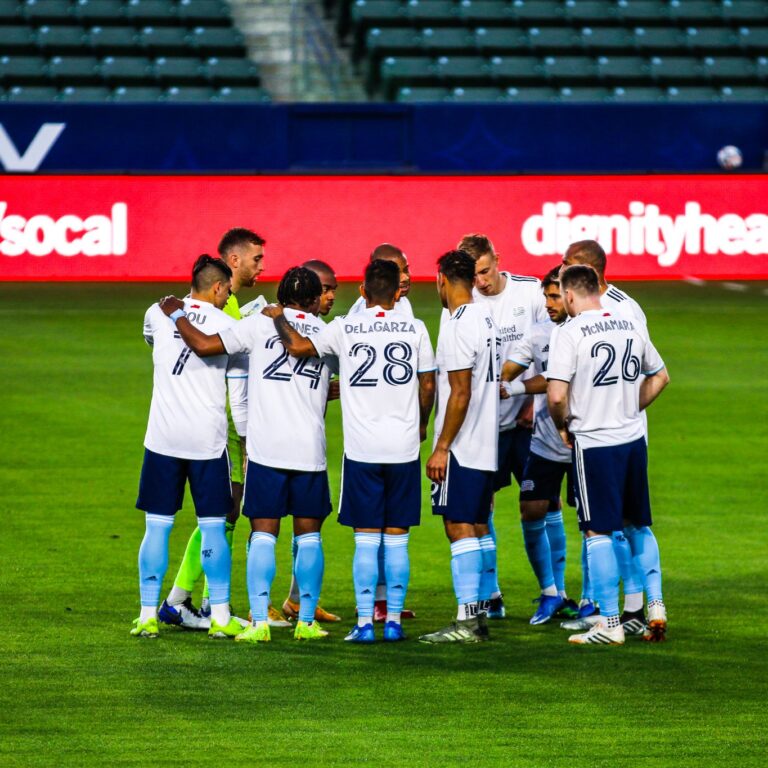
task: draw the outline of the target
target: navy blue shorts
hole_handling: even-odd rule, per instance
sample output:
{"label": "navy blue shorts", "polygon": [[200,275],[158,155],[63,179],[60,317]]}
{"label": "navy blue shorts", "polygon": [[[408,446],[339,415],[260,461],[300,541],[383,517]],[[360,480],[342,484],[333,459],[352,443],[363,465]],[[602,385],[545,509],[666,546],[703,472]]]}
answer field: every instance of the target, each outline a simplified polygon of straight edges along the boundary
{"label": "navy blue shorts", "polygon": [[243,514],[252,519],[280,519],[288,515],[301,518],[325,519],[331,512],[331,503],[327,472],[323,470],[318,472],[281,469],[258,464],[249,460],[247,464],[243,509]]}
{"label": "navy blue shorts", "polygon": [[232,509],[229,463],[226,449],[218,459],[200,460],[189,460],[159,454],[146,449],[141,472],[138,498],[136,504],[137,509],[156,514],[173,515],[182,508],[186,481],[188,479],[197,517],[225,517]]}
{"label": "navy blue shorts", "polygon": [[633,442],[620,445],[582,449],[576,440],[574,450],[575,490],[580,529],[604,532],[623,530],[625,519],[637,526],[648,526],[652,525],[647,472],[647,449],[645,439],[641,438]]}
{"label": "navy blue shorts", "polygon": [[395,528],[408,528],[419,525],[421,506],[421,472],[419,458],[410,462],[391,464],[358,462],[344,456],[341,483],[341,496],[339,506],[339,523],[355,528],[383,529],[388,527]]}
{"label": "navy blue shorts", "polygon": [[559,462],[548,459],[531,452],[526,463],[520,490],[520,501],[539,501],[548,500],[555,502],[554,506],[550,505],[550,509],[558,509],[563,478],[567,476],[567,501],[570,506],[575,506],[572,466],[572,462]]}
{"label": "navy blue shorts", "polygon": [[498,435],[498,468],[495,474],[493,491],[497,491],[511,485],[513,475],[519,486],[522,481],[526,462],[529,454],[533,430],[522,427],[515,427],[514,429],[501,431]]}
{"label": "navy blue shorts", "polygon": [[462,467],[451,452],[449,454],[449,461],[446,473],[446,480],[442,483],[432,483],[431,493],[433,514],[442,516],[446,520],[454,522],[474,524],[487,524],[489,518],[494,488],[494,472]]}

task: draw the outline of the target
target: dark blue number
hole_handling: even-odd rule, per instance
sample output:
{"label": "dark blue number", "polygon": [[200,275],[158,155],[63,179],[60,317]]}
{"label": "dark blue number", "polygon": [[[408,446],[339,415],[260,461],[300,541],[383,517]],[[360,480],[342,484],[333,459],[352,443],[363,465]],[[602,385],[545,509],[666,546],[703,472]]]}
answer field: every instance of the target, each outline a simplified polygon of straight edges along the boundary
{"label": "dark blue number", "polygon": [[321,374],[324,366],[324,362],[320,362],[315,358],[300,358],[297,362],[294,368],[294,373],[298,376],[303,376],[310,379],[310,389],[315,390],[318,388],[321,378]]}
{"label": "dark blue number", "polygon": [[185,346],[182,350],[173,368],[172,375],[180,375],[182,372],[186,363],[191,355],[191,349]]}
{"label": "dark blue number", "polygon": [[282,345],[279,336],[273,336],[266,342],[265,349],[273,349],[278,343],[282,350],[277,358],[264,369],[263,374],[263,378],[270,380],[283,381],[290,381],[292,374],[290,371],[282,373],[279,369],[287,363],[289,355],[287,351]]}
{"label": "dark blue number", "polygon": [[[609,386],[617,383],[619,379],[618,375],[608,375],[616,359],[616,351],[613,345],[606,342],[598,342],[592,348],[590,357],[598,357],[602,351],[606,353],[606,359],[593,378],[593,386]],[[629,382],[636,381],[640,373],[641,364],[637,356],[632,355],[632,339],[628,338],[622,360],[621,373],[623,379]]]}
{"label": "dark blue number", "polygon": [[350,376],[350,386],[358,386],[375,387],[377,384],[377,378],[365,378],[364,376],[376,361],[377,354],[375,349],[370,345],[362,343],[355,343],[348,354],[352,357],[356,357],[362,352],[366,357],[358,369]]}
{"label": "dark blue number", "polygon": [[[383,376],[386,382],[392,385],[404,385],[411,381],[413,374],[413,368],[409,361],[411,360],[413,352],[412,348],[407,344],[403,342],[392,342],[385,347],[384,352],[384,356],[388,363],[384,368],[383,372]],[[398,376],[398,369],[403,370]],[[394,353],[400,352],[399,357]]]}
{"label": "dark blue number", "polygon": [[627,345],[623,356],[622,365],[622,375],[624,379],[630,382],[634,382],[638,377],[640,373],[641,365],[639,358],[636,356],[632,355],[632,338],[627,339]]}
{"label": "dark blue number", "polygon": [[487,339],[487,346],[489,350],[489,365],[485,381],[490,382],[499,381],[499,375],[501,356],[501,341],[500,337],[496,337],[495,342],[490,338]]}

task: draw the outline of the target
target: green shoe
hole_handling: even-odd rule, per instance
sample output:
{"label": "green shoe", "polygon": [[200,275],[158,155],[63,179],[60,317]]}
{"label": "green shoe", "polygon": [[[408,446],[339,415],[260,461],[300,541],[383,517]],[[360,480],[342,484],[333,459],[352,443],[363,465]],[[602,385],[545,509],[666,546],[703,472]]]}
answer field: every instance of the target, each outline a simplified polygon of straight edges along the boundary
{"label": "green shoe", "polygon": [[321,639],[328,636],[328,632],[322,629],[317,620],[310,623],[298,621],[294,632],[294,639],[299,640],[312,640]]}
{"label": "green shoe", "polygon": [[420,636],[418,641],[431,644],[456,643],[468,644],[481,642],[486,639],[481,633],[482,632],[477,617],[466,620],[457,620],[448,626],[438,631]]}
{"label": "green shoe", "polygon": [[211,625],[208,633],[209,639],[222,639],[233,638],[242,632],[242,626],[238,620],[233,615],[225,626],[219,625],[215,620],[211,619]]}
{"label": "green shoe", "polygon": [[250,625],[244,631],[240,631],[235,638],[235,642],[241,642],[253,644],[264,642],[270,642],[271,638],[270,625],[266,622],[260,622],[258,626]]}
{"label": "green shoe", "polygon": [[133,621],[133,627],[130,631],[131,635],[136,637],[155,638],[159,638],[159,632],[157,620],[156,618],[151,618],[143,623],[138,618]]}

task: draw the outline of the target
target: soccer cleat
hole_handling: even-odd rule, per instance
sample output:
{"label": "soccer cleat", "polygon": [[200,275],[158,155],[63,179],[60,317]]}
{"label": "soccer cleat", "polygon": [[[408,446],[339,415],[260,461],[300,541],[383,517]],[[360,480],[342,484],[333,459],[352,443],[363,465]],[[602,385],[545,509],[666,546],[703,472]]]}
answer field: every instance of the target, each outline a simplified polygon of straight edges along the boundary
{"label": "soccer cleat", "polygon": [[482,634],[479,623],[478,618],[474,618],[465,620],[456,620],[449,625],[435,632],[426,634],[419,637],[420,642],[431,644],[457,643],[468,644],[481,642],[486,639]]}
{"label": "soccer cleat", "polygon": [[641,609],[633,612],[625,611],[621,614],[620,621],[624,629],[625,635],[632,636],[640,636],[644,633],[646,626],[644,611]]}
{"label": "soccer cleat", "polygon": [[223,639],[234,638],[244,630],[240,620],[231,615],[229,622],[225,625],[219,625],[212,617],[208,635],[210,639]]}
{"label": "soccer cleat", "polygon": [[561,609],[565,602],[563,598],[558,595],[551,596],[549,595],[542,595],[532,602],[538,602],[538,608],[528,623],[532,625],[539,625],[549,622],[556,612]]}
{"label": "soccer cleat", "polygon": [[648,606],[648,615],[647,626],[644,631],[643,635],[643,639],[648,642],[663,642],[666,640],[667,618],[665,606],[661,601],[655,601]]}
{"label": "soccer cleat", "polygon": [[579,612],[579,606],[573,599],[565,598],[563,606],[558,610],[556,615],[565,619],[573,619],[578,618]]}
{"label": "soccer cleat", "polygon": [[395,642],[407,639],[403,631],[401,624],[393,621],[390,621],[385,623],[383,634],[383,638],[385,642]]}
{"label": "soccer cleat", "polygon": [[490,639],[488,624],[488,618],[487,614],[482,612],[477,614],[478,626],[477,633],[481,640],[485,641]]}
{"label": "soccer cleat", "polygon": [[269,626],[274,627],[283,628],[292,626],[291,622],[286,619],[274,606],[270,605],[268,609],[268,622]]}
{"label": "soccer cleat", "polygon": [[491,620],[496,620],[505,618],[506,613],[503,599],[503,595],[499,595],[498,597],[489,599],[489,606],[487,612],[487,618]]}
{"label": "soccer cleat", "polygon": [[[387,612],[387,600],[377,600],[374,604],[374,622],[378,623],[382,623],[386,622]],[[414,611],[407,609],[403,609],[401,613],[401,620],[410,619],[415,619],[415,615]]]}
{"label": "soccer cleat", "polygon": [[597,622],[590,630],[582,634],[571,635],[568,639],[571,644],[618,645],[624,644],[625,638],[624,630],[621,624],[613,628],[607,628],[603,622]]}
{"label": "soccer cleat", "polygon": [[601,618],[600,614],[593,614],[593,615],[561,622],[560,627],[570,631],[583,631],[588,630],[596,624]]}
{"label": "soccer cleat", "polygon": [[208,630],[210,627],[210,618],[203,617],[201,613],[193,606],[191,598],[187,598],[181,605],[171,606],[165,600],[158,613],[158,619],[162,623],[181,627],[185,629],[196,630]]}
{"label": "soccer cleat", "polygon": [[596,604],[591,600],[587,600],[580,605],[579,605],[577,618],[581,619],[598,614],[599,610]]}
{"label": "soccer cleat", "polygon": [[157,620],[156,618],[150,618],[142,623],[139,618],[138,618],[133,621],[133,627],[130,631],[131,636],[154,639],[159,637],[159,632]]}
{"label": "soccer cleat", "polygon": [[200,614],[205,618],[210,618],[211,614],[210,599],[204,596],[201,601]]}
{"label": "soccer cleat", "polygon": [[258,626],[248,625],[244,630],[239,632],[235,637],[235,642],[241,642],[253,644],[264,642],[270,642],[271,638],[270,625],[266,622],[260,622]]}
{"label": "soccer cleat", "polygon": [[375,643],[375,637],[374,628],[372,623],[369,623],[363,626],[355,625],[343,640],[348,642],[364,644]]}
{"label": "soccer cleat", "polygon": [[328,632],[322,629],[317,621],[310,623],[298,621],[295,628],[294,635],[294,639],[299,640],[312,640],[321,639],[328,636]]}
{"label": "soccer cleat", "polygon": [[[300,604],[287,597],[282,606],[282,610],[285,617],[290,620],[298,620]],[[316,607],[314,620],[319,621],[332,623],[341,621],[341,617],[327,611],[319,605]]]}

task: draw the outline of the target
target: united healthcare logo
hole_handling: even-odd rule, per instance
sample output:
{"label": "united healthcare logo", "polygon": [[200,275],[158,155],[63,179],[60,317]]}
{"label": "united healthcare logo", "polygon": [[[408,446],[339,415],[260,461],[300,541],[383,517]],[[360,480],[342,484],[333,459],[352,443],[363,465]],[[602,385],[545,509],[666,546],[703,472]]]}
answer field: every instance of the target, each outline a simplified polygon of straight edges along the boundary
{"label": "united healthcare logo", "polygon": [[0,123],[0,163],[5,171],[16,172],[36,172],[66,127],[66,123],[44,123],[39,129],[23,153],[19,151],[16,145],[9,135],[2,123]]}

